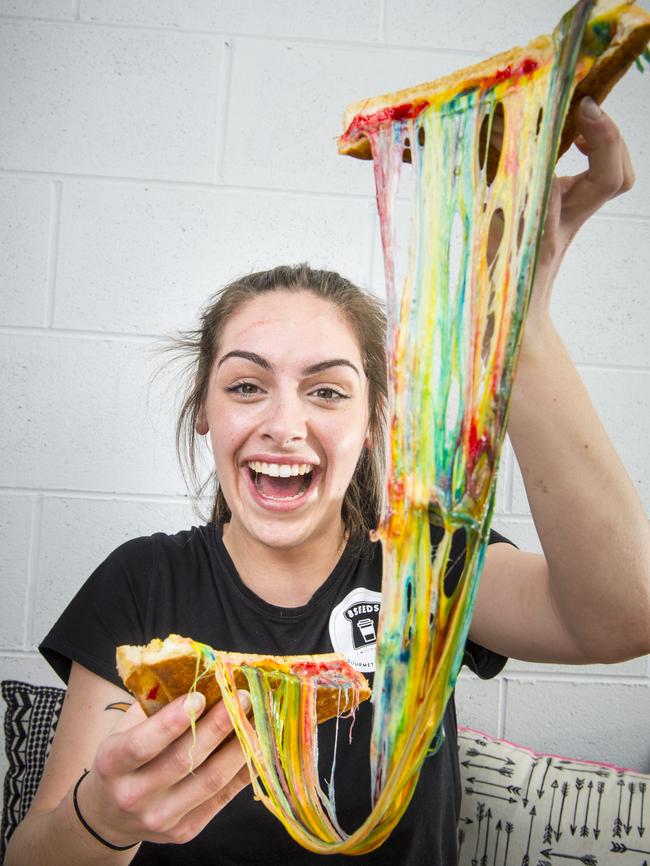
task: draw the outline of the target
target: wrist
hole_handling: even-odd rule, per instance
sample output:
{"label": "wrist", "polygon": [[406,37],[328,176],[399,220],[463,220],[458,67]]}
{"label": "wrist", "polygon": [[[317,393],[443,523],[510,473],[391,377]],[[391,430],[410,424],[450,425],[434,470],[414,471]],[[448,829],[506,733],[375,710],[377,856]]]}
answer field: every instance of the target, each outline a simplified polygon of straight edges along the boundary
{"label": "wrist", "polygon": [[553,351],[563,344],[549,314],[538,314],[528,315],[524,329],[519,357],[518,366],[535,363],[548,356],[550,351]]}
{"label": "wrist", "polygon": [[551,320],[547,317],[546,321],[537,321],[527,332],[521,346],[512,392],[508,429],[511,439],[518,439],[518,434],[522,431],[529,433],[540,425],[544,426],[565,404],[569,394],[573,394],[579,379],[577,372],[564,344]]}
{"label": "wrist", "polygon": [[8,866],[70,866],[112,866],[130,863],[138,849],[125,852],[115,852],[102,846],[87,833],[75,814],[72,795],[73,790],[71,787],[58,805],[52,809],[31,809],[16,830],[8,844],[5,861]]}
{"label": "wrist", "polygon": [[139,844],[139,840],[125,843],[122,839],[115,842],[109,840],[92,825],[88,821],[81,810],[79,800],[79,791],[82,784],[91,771],[85,769],[74,786],[72,797],[74,811],[79,822],[89,835],[106,848],[113,851],[125,851],[134,848]]}
{"label": "wrist", "polygon": [[102,810],[93,807],[93,796],[88,796],[96,777],[88,770],[84,770],[75,783],[71,797],[73,814],[78,827],[85,836],[87,842],[93,845],[99,852],[103,847],[104,853],[131,851],[131,855],[135,854],[134,850],[141,840],[126,837],[122,831],[113,827],[107,827]]}

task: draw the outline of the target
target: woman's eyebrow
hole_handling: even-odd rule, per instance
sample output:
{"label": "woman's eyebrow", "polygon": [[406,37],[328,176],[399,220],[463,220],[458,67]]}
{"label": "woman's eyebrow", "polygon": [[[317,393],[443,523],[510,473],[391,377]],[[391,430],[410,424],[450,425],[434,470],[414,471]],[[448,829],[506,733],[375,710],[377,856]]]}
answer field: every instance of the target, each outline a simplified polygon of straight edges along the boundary
{"label": "woman's eyebrow", "polygon": [[267,370],[272,370],[273,368],[269,361],[256,353],[242,350],[234,350],[227,353],[217,362],[217,369],[228,359],[234,357],[246,359]]}
{"label": "woman's eyebrow", "polygon": [[307,367],[302,370],[302,375],[309,375],[319,373],[334,366],[347,366],[353,369],[358,376],[360,376],[359,371],[353,363],[345,359],[339,359],[332,359],[316,363]]}
{"label": "woman's eyebrow", "polygon": [[[234,357],[248,360],[266,370],[273,371],[273,365],[266,359],[256,353],[242,350],[234,350],[224,355],[217,363],[217,369],[228,359]],[[355,365],[346,359],[336,358],[316,363],[305,368],[301,371],[302,375],[311,375],[316,374],[333,367],[340,366],[347,366],[354,370],[356,374],[360,377],[359,371]]]}

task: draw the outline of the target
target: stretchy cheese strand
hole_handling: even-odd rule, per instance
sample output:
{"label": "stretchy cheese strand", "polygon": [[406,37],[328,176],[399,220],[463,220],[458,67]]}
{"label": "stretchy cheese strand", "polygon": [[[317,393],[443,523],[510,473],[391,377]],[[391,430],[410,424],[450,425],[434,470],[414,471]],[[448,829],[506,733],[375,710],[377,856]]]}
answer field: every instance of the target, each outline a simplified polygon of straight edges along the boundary
{"label": "stretchy cheese strand", "polygon": [[[214,671],[250,769],[256,796],[280,819],[293,838],[313,852],[363,854],[381,845],[409,804],[422,763],[432,746],[459,671],[489,532],[499,455],[505,432],[510,391],[560,135],[574,83],[585,75],[606,41],[607,17],[592,21],[583,44],[583,36],[593,0],[582,0],[561,22],[552,40],[538,40],[535,56],[486,80],[481,78],[413,105],[356,118],[348,134],[368,137],[372,148],[384,251],[388,302],[389,446],[386,503],[378,534],[383,546],[382,607],[377,647],[371,756],[373,809],[363,825],[349,836],[337,825],[333,792],[319,787],[315,681],[242,667],[252,699],[253,725],[238,702],[234,672],[215,660]],[[405,148],[410,149],[415,186],[409,268],[399,303],[394,282],[394,200]],[[449,598],[443,588],[453,536],[459,529],[465,532],[465,561],[462,576]],[[495,173],[485,152],[501,104],[505,121],[500,159]],[[430,522],[442,528],[442,538],[432,555]],[[461,245],[454,267],[450,267],[454,241]],[[493,239],[502,222],[501,242]]]}

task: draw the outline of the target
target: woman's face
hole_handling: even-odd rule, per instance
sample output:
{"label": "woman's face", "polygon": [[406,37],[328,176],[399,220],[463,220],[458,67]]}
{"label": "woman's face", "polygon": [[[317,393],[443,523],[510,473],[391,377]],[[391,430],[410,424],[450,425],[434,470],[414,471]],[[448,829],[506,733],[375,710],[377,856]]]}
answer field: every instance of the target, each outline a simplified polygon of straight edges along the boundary
{"label": "woman's face", "polygon": [[291,548],[341,530],[341,505],[368,433],[368,387],[358,342],[349,324],[332,304],[306,291],[297,293],[277,290],[246,303],[226,324],[211,374],[201,421],[209,430],[217,475],[232,515],[229,531],[236,530],[274,548]]}

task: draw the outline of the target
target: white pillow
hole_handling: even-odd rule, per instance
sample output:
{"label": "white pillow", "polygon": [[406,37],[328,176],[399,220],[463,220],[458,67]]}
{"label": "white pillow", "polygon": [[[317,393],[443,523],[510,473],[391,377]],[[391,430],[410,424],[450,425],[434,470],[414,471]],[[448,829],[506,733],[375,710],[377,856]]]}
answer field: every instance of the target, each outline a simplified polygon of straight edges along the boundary
{"label": "white pillow", "polygon": [[475,730],[458,726],[458,738],[462,793],[461,811],[458,827],[460,849],[458,866],[615,866],[648,866],[650,862],[650,775],[610,765],[541,754]]}

